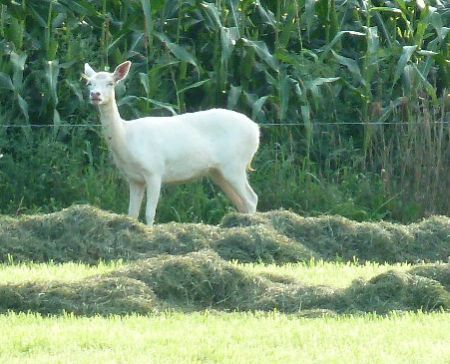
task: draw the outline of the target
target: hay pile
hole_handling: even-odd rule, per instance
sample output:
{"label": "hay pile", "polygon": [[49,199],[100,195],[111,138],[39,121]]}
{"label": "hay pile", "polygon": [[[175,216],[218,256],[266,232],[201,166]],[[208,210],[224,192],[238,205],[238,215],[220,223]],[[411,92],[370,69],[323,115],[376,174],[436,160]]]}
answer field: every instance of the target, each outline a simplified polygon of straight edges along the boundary
{"label": "hay pile", "polygon": [[354,258],[361,262],[368,261],[383,263],[429,261],[447,261],[450,256],[450,217],[434,216],[415,224],[404,225],[385,222],[357,222],[338,216],[303,217],[287,211],[272,211],[251,216],[236,214],[230,214],[224,217],[221,223],[220,227],[264,226],[309,249],[317,256],[325,260],[341,259],[345,261],[350,261]]}
{"label": "hay pile", "polygon": [[238,260],[242,262],[259,262],[283,264],[290,262],[309,261],[312,257],[330,261],[368,261],[384,263],[405,262],[415,263],[419,261],[431,262],[448,260],[450,255],[450,218],[441,216],[432,217],[416,224],[404,225],[382,222],[357,222],[337,216],[328,216],[307,218],[285,211],[272,211],[251,216],[234,213],[226,215],[219,226],[211,226],[200,224],[184,224],[170,223],[149,228],[124,216],[113,214],[88,206],[75,206],[59,212],[45,215],[23,216],[17,219],[0,215],[0,261],[7,261],[12,259],[16,262],[24,261],[45,262],[49,261],[62,262],[77,261],[95,265],[99,260],[108,261],[119,259],[134,260],[149,258],[163,254],[178,255],[208,249],[215,251],[225,260]]}
{"label": "hay pile", "polygon": [[[450,279],[450,264],[430,266],[424,271],[411,271],[407,273],[389,272],[375,277],[369,281],[356,281],[347,289],[339,289],[323,286],[308,286],[296,281],[285,283],[273,281],[267,277],[249,274],[220,258],[218,254],[210,250],[175,256],[168,255],[137,261],[124,268],[111,273],[71,284],[55,282],[0,285],[0,312],[11,310],[19,312],[30,311],[46,314],[58,314],[69,312],[80,315],[89,315],[128,314],[132,313],[147,314],[169,309],[193,310],[210,309],[233,311],[277,310],[288,313],[308,312],[349,313],[371,312],[386,313],[391,311],[430,310],[450,310],[450,292],[447,285]],[[440,273],[433,279],[426,276],[436,269]]]}
{"label": "hay pile", "polygon": [[169,309],[194,310],[209,308],[221,310],[276,310],[289,313],[322,312],[333,313],[377,312],[382,313],[400,310],[450,310],[450,264],[438,264],[416,267],[405,273],[391,272],[379,275],[368,281],[356,281],[346,290],[323,286],[308,286],[297,281],[245,272],[228,261],[284,263],[309,260],[313,257],[329,260],[338,259],[353,259],[389,262],[426,260],[431,261],[446,260],[449,254],[450,240],[450,218],[434,217],[417,224],[403,225],[384,223],[358,223],[339,217],[304,218],[285,211],[277,211],[247,216],[230,213],[217,227],[198,224],[168,224],[149,228],[126,217],[110,214],[88,206],[76,206],[54,214],[18,218],[0,217],[0,259],[4,261],[65,262],[74,261],[95,264],[100,260],[122,259],[129,262],[126,266],[111,273],[91,278],[72,284],[57,282],[0,285],[0,312],[12,311],[29,311],[51,314],[70,312],[78,315],[148,313]]}

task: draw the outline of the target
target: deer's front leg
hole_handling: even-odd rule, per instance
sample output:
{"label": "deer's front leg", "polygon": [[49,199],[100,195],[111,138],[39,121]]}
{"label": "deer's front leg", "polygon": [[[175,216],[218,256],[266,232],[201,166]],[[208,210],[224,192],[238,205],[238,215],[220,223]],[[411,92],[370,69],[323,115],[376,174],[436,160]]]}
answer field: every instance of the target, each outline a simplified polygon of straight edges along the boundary
{"label": "deer's front leg", "polygon": [[157,176],[151,176],[146,179],[147,189],[147,193],[146,216],[146,221],[148,225],[152,225],[154,221],[156,210],[157,205],[160,193],[161,185],[161,177]]}
{"label": "deer's front leg", "polygon": [[129,180],[129,187],[130,193],[129,206],[128,215],[133,218],[138,219],[139,217],[140,208],[141,206],[145,191],[145,184],[140,182]]}

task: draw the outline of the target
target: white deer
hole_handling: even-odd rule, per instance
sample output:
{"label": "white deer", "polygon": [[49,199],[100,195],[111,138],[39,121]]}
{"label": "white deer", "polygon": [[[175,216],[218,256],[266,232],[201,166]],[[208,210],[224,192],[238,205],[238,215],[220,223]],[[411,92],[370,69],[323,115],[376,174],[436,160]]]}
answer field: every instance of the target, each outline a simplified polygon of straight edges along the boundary
{"label": "white deer", "polygon": [[188,181],[201,176],[209,176],[224,192],[241,213],[255,213],[258,198],[248,182],[246,171],[259,145],[259,128],[257,124],[241,113],[223,109],[214,109],[166,117],[146,117],[128,121],[121,119],[115,99],[115,85],[126,77],[132,63],[128,61],[118,65],[114,72],[96,72],[86,63],[84,69],[85,77],[88,82],[90,102],[98,107],[104,135],[116,165],[123,172],[129,183],[130,197],[128,214],[134,218],[138,218],[146,187],[147,189],[146,222],[149,226],[153,224],[161,187],[165,183],[175,183]]}

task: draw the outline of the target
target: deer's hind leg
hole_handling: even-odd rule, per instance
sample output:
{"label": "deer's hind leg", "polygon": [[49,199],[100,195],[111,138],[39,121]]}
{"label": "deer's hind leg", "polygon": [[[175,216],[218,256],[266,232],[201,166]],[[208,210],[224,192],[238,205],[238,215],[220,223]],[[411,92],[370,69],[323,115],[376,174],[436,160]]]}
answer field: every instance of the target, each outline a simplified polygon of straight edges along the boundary
{"label": "deer's hind leg", "polygon": [[246,213],[255,213],[258,200],[258,197],[249,184],[248,181],[245,168],[234,168],[232,169],[227,169],[215,170],[211,175],[212,180],[220,187],[235,206],[239,212]]}

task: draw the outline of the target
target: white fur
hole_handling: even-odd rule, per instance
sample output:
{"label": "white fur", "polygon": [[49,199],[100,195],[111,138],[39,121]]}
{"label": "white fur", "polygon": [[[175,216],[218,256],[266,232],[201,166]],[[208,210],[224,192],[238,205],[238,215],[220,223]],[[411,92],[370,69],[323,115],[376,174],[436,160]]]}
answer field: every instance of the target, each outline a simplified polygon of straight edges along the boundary
{"label": "white fur", "polygon": [[168,117],[148,117],[127,121],[123,120],[119,114],[115,98],[114,85],[127,76],[131,63],[126,61],[116,68],[114,73],[96,72],[85,63],[85,76],[88,80],[91,102],[98,107],[105,137],[117,166],[127,177],[130,187],[129,215],[138,218],[145,188],[147,188],[146,220],[149,225],[153,224],[156,208],[160,193],[161,184],[166,183],[184,182],[207,175],[223,190],[240,212],[255,213],[258,197],[248,183],[246,171],[259,145],[259,126],[244,115],[233,111],[222,109],[214,109]]}

